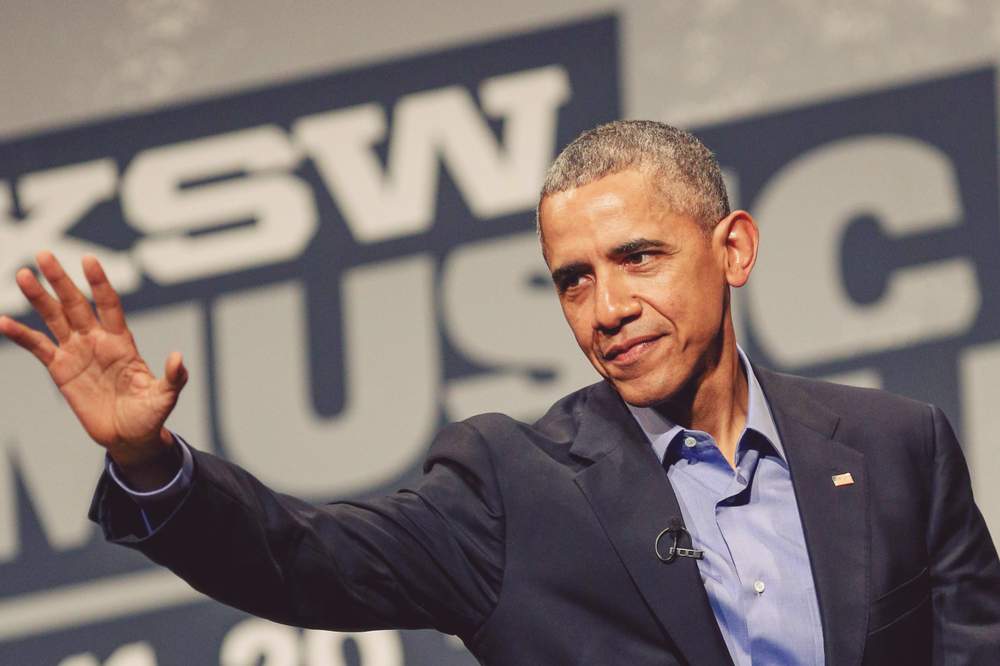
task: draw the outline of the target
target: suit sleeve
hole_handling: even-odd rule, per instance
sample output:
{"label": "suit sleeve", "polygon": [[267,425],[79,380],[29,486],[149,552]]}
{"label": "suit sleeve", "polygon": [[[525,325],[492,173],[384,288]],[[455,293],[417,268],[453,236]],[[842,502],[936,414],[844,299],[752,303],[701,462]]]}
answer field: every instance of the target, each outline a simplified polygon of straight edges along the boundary
{"label": "suit sleeve", "polygon": [[973,500],[969,472],[955,435],[943,412],[936,407],[931,407],[931,423],[933,432],[932,483],[928,545],[934,615],[934,663],[939,665],[952,664],[1000,664],[1000,561],[984,520]]}
{"label": "suit sleeve", "polygon": [[152,534],[147,534],[136,503],[105,474],[98,486],[89,516],[102,526],[106,539],[141,551],[152,560],[171,569],[194,588],[226,604],[275,621],[304,627],[341,630],[393,628],[429,628],[466,637],[475,631],[496,605],[503,569],[503,508],[488,448],[476,430],[466,424],[452,424],[437,436],[424,467],[424,475],[416,487],[370,501],[341,502],[318,506],[270,490],[245,470],[214,456],[195,451],[193,481],[187,494]]}

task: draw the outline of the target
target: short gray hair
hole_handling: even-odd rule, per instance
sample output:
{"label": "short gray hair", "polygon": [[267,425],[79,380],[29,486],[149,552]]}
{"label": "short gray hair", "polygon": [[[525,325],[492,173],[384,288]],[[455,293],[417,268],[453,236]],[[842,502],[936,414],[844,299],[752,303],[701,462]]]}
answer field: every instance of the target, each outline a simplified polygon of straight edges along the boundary
{"label": "short gray hair", "polygon": [[539,201],[539,207],[547,196],[586,185],[608,176],[631,169],[643,170],[653,178],[671,211],[678,214],[688,215],[701,224],[706,233],[731,212],[720,167],[713,153],[693,134],[660,122],[640,120],[617,120],[586,131],[565,147],[547,171]]}

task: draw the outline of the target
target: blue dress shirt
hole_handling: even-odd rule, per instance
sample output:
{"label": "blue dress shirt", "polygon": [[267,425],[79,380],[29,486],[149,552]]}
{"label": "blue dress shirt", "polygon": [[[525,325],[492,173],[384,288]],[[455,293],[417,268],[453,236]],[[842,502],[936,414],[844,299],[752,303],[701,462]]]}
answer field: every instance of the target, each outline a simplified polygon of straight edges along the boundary
{"label": "blue dress shirt", "polygon": [[705,552],[697,563],[710,603],[735,666],[766,665],[823,665],[824,661],[823,635],[816,593],[802,525],[783,448],[770,409],[744,352],[738,351],[748,382],[747,420],[736,450],[735,469],[727,462],[710,434],[675,425],[651,408],[628,407],[650,441],[676,495],[693,547]]}

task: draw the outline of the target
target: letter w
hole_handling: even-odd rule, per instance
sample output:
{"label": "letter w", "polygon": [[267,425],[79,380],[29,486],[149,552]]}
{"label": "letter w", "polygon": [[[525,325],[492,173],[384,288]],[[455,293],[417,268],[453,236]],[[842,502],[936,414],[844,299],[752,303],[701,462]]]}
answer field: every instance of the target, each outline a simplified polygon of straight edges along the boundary
{"label": "letter w", "polygon": [[405,96],[395,107],[385,169],[374,148],[386,138],[386,120],[382,106],[372,103],[305,117],[294,124],[293,133],[313,159],[357,241],[374,242],[424,232],[434,220],[439,158],[445,164],[471,211],[480,218],[489,218],[532,207],[554,150],[559,107],[569,99],[569,79],[561,66],[549,66],[483,80],[479,92],[482,108],[490,118],[502,120],[502,139],[499,143],[469,92],[461,86],[452,86]]}

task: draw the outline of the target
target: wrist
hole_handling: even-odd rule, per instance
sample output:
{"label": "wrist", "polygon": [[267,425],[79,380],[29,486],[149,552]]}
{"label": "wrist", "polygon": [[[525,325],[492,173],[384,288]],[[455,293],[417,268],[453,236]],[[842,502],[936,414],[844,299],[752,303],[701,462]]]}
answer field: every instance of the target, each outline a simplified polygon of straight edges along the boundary
{"label": "wrist", "polygon": [[132,447],[128,449],[108,452],[123,481],[132,489],[142,492],[155,490],[168,484],[176,475],[182,464],[182,458],[180,448],[170,432],[163,427],[157,440],[147,445]]}

